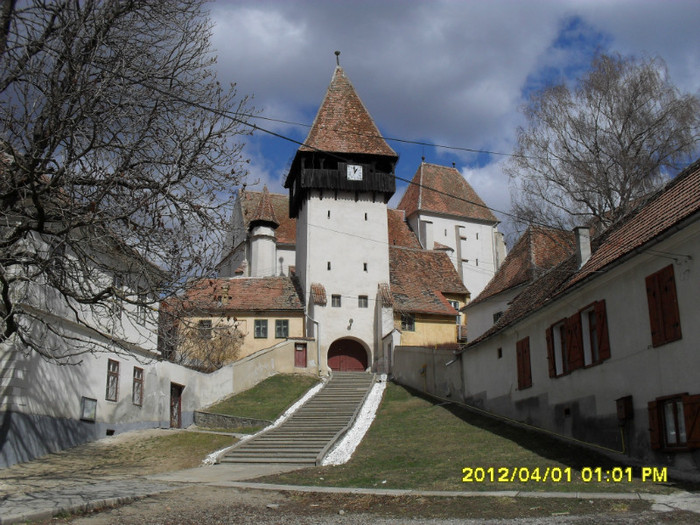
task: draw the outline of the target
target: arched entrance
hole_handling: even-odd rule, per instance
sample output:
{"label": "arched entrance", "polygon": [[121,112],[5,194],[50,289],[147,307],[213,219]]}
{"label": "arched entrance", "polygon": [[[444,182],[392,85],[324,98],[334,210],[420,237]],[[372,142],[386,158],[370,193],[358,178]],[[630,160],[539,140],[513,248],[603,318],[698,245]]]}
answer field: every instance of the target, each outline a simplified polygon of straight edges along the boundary
{"label": "arched entrance", "polygon": [[365,371],[368,366],[368,360],[367,353],[362,344],[357,341],[350,339],[338,339],[332,343],[328,351],[328,367],[335,371]]}

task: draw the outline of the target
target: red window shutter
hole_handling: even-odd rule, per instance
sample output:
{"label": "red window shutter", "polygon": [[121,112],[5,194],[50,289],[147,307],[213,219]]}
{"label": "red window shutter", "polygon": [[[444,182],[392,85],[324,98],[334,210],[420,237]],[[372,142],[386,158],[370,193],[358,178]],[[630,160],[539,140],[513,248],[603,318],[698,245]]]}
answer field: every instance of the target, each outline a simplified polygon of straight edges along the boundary
{"label": "red window shutter", "polygon": [[685,422],[686,436],[686,441],[689,448],[700,448],[700,395],[682,395]]}
{"label": "red window shutter", "polygon": [[568,370],[572,371],[578,368],[582,368],[584,364],[582,333],[582,324],[580,318],[580,314],[576,312],[576,314],[568,318],[565,323],[566,335],[566,347],[568,351],[568,361],[569,363]]}
{"label": "red window shutter", "polygon": [[659,272],[659,287],[661,290],[661,311],[663,318],[664,342],[669,342],[681,339],[681,332],[679,312],[675,282],[674,270],[673,265],[670,265]]}
{"label": "red window shutter", "polygon": [[609,359],[611,355],[610,350],[606,310],[605,300],[595,302],[594,306],[596,319],[596,334],[598,341],[599,356],[600,360]]}
{"label": "red window shutter", "polygon": [[664,336],[663,325],[663,314],[661,308],[661,294],[657,277],[657,273],[646,277],[646,285],[650,323],[652,342],[652,346],[655,347],[662,345]]}
{"label": "red window shutter", "polygon": [[548,361],[549,377],[556,377],[556,366],[554,352],[553,331],[552,327],[549,327],[546,331],[547,357]]}
{"label": "red window shutter", "polygon": [[518,389],[524,389],[532,386],[531,367],[530,359],[529,336],[516,343],[517,366],[518,370]]}
{"label": "red window shutter", "polygon": [[649,430],[650,434],[650,443],[652,449],[660,449],[662,446],[662,430],[660,425],[658,405],[656,401],[652,401],[648,403]]}

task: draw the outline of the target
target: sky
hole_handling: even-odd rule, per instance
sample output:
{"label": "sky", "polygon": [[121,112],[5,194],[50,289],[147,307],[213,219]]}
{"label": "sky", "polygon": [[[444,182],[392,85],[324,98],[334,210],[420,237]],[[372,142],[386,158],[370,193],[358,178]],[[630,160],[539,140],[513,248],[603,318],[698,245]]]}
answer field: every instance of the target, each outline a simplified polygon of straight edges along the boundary
{"label": "sky", "polygon": [[[483,1],[353,0],[217,0],[209,4],[219,79],[223,82],[235,82],[240,95],[253,95],[253,104],[267,120],[256,119],[258,126],[302,142],[322,101],[336,65],[335,50],[341,51],[339,61],[381,132],[392,147],[400,156],[395,170],[398,179],[411,179],[422,161],[456,167],[501,221],[511,246],[515,235],[506,215],[511,206],[510,183],[502,168],[514,149],[517,128],[525,123],[520,109],[530,93],[552,83],[572,82],[587,70],[594,54],[599,51],[641,57],[661,57],[667,64],[671,81],[683,92],[700,95],[700,0],[635,0]],[[260,190],[265,183],[272,192],[284,193],[284,180],[298,144],[259,131],[246,138],[245,155],[250,160],[247,188]],[[396,206],[407,184],[397,179],[397,191],[389,206]]]}

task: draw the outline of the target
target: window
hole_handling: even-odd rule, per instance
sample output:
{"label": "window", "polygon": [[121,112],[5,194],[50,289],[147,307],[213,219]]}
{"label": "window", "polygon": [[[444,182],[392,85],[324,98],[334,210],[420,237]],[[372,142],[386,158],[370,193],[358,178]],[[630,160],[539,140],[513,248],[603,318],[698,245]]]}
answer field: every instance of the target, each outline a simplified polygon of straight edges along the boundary
{"label": "window", "polygon": [[146,293],[138,293],[138,299],[136,316],[137,322],[141,323],[145,323],[146,319],[147,311],[147,306],[148,298]]}
{"label": "window", "polygon": [[676,394],[676,395],[660,398],[648,403],[649,424],[651,447],[655,449],[665,449],[669,450],[678,449],[684,450],[700,448],[700,395]]}
{"label": "window", "polygon": [[653,348],[682,338],[679,311],[677,299],[673,264],[645,278],[646,284],[652,343]]}
{"label": "window", "polygon": [[364,216],[364,220],[367,221],[368,219],[368,215],[365,211]]}
{"label": "window", "polygon": [[498,322],[498,320],[502,317],[503,313],[502,311],[498,311],[500,312],[495,312],[492,317],[493,318],[493,322],[494,324]]}
{"label": "window", "polygon": [[97,399],[88,398],[83,396],[81,399],[81,413],[80,420],[95,422],[96,418]]}
{"label": "window", "polygon": [[502,358],[502,349],[500,346],[497,350],[497,358],[500,359]]}
{"label": "window", "polygon": [[289,335],[289,321],[285,319],[280,321],[279,319],[275,321],[275,337],[279,339],[283,338],[287,338]]}
{"label": "window", "polygon": [[198,334],[199,338],[204,339],[211,339],[212,335],[212,320],[200,320],[198,323]]}
{"label": "window", "polygon": [[366,273],[368,270],[368,265],[365,261],[363,264],[363,269]]}
{"label": "window", "polygon": [[106,400],[113,401],[117,402],[118,396],[119,368],[119,362],[114,360],[109,359],[108,362],[107,381],[106,388]]}
{"label": "window", "polygon": [[329,260],[327,263],[327,270],[329,270],[330,272],[331,268],[331,263]]}
{"label": "window", "polygon": [[610,348],[608,334],[605,300],[589,305],[572,316],[552,325],[546,332],[549,367],[549,377],[556,377],[567,374],[577,369],[598,364],[610,357]]}
{"label": "window", "polygon": [[331,304],[332,307],[340,307],[341,305],[341,296],[339,295],[332,295],[332,299]]}
{"label": "window", "polygon": [[358,307],[361,308],[368,308],[368,296],[364,295],[360,295],[359,297],[358,295]]}
{"label": "window", "polygon": [[254,322],[254,338],[267,338],[267,319],[256,319]]}
{"label": "window", "polygon": [[456,319],[456,324],[459,325],[461,324],[461,318],[459,302],[453,300],[449,300],[450,305],[457,311]]}
{"label": "window", "polygon": [[143,369],[138,367],[134,367],[133,372],[132,404],[139,406],[142,406],[143,400]]}
{"label": "window", "polygon": [[529,337],[517,341],[516,346],[517,368],[518,384],[518,389],[521,390],[528,388],[532,386]]}
{"label": "window", "polygon": [[410,314],[401,314],[401,329],[404,331],[415,331],[415,319],[414,315]]}

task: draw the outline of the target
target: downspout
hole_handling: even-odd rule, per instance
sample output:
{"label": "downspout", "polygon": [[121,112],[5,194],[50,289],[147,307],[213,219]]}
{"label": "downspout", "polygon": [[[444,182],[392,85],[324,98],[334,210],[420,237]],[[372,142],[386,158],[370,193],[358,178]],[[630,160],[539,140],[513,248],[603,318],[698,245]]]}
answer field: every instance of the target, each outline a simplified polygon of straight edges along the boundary
{"label": "downspout", "polygon": [[319,377],[321,377],[321,365],[320,361],[321,353],[321,335],[320,326],[319,322],[311,318],[305,311],[305,315],[308,320],[316,324],[317,336],[316,338],[317,342],[317,368]]}

